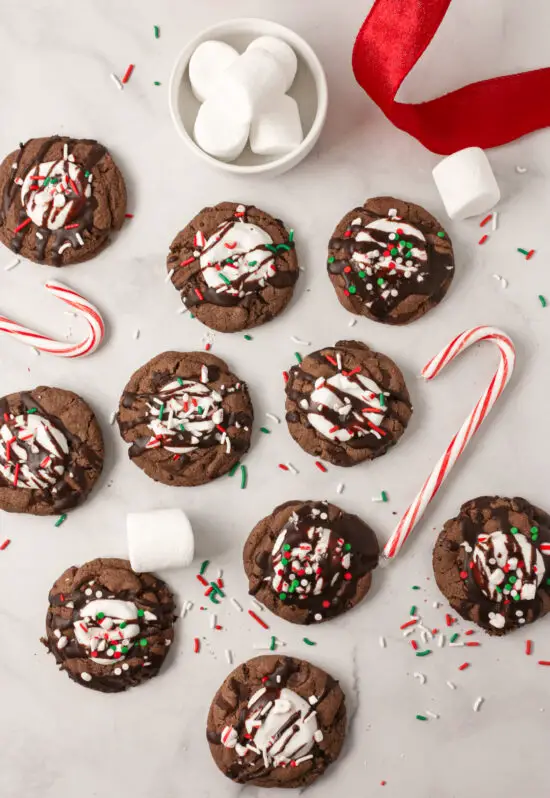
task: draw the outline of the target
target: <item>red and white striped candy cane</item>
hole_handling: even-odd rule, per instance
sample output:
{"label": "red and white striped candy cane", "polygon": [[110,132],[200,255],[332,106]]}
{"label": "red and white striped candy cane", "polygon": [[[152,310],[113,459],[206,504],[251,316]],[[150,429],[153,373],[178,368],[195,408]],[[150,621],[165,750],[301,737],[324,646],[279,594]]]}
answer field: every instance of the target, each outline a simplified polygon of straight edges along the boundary
{"label": "red and white striped candy cane", "polygon": [[487,340],[497,345],[500,353],[500,362],[489,386],[450,443],[413,502],[403,516],[384,548],[384,555],[389,559],[394,558],[422,516],[427,507],[438,491],[454,465],[505,388],[512,374],[515,362],[515,349],[512,341],[507,335],[498,329],[486,326],[481,326],[466,331],[458,336],[426,365],[422,371],[422,376],[427,380],[433,379],[458,355],[473,344]]}
{"label": "red and white striped candy cane", "polygon": [[89,328],[87,336],[80,343],[72,344],[66,341],[62,342],[43,335],[5,317],[0,316],[0,331],[9,334],[17,340],[32,346],[40,351],[62,357],[72,358],[84,356],[92,353],[99,346],[103,339],[105,331],[104,321],[98,309],[78,293],[66,286],[56,281],[48,281],[44,286],[55,296],[67,304],[85,318]]}

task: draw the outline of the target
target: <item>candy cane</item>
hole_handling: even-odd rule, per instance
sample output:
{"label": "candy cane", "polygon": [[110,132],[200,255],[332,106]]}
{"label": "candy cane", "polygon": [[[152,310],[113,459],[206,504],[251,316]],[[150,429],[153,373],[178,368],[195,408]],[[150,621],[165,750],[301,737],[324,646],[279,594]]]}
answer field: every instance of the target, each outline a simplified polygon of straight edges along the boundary
{"label": "candy cane", "polygon": [[458,355],[473,344],[485,340],[495,343],[500,350],[500,363],[486,392],[482,395],[472,411],[451,441],[445,452],[425,482],[422,488],[400,521],[384,549],[384,555],[389,559],[394,558],[422,516],[456,462],[505,388],[512,374],[515,362],[515,351],[513,343],[508,336],[496,328],[481,326],[464,332],[458,336],[426,365],[422,371],[422,376],[427,380],[433,379]]}
{"label": "candy cane", "polygon": [[98,347],[103,339],[105,331],[104,322],[97,308],[75,291],[56,281],[48,281],[44,286],[55,296],[79,312],[87,322],[89,330],[85,339],[77,344],[57,341],[23,326],[5,317],[0,316],[0,331],[9,334],[17,340],[32,346],[37,349],[57,356],[71,358],[83,356],[90,354]]}

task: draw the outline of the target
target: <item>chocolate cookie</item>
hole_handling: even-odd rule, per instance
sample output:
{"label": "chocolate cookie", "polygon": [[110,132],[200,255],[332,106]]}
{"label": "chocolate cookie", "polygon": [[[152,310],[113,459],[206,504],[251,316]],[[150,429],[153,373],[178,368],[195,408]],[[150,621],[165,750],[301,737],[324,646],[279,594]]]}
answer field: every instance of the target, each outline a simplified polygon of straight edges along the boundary
{"label": "chocolate cookie", "polygon": [[550,611],[550,515],[521,498],[479,497],[464,504],[456,518],[447,521],[436,542],[433,554],[433,565],[437,584],[452,606],[462,617],[477,624],[493,635],[502,635],[533,621]]}
{"label": "chocolate cookie", "polygon": [[95,559],[79,567],[73,566],[67,569],[54,584],[49,595],[49,606],[46,618],[46,637],[42,641],[72,680],[89,688],[108,693],[123,691],[157,675],[162,665],[174,635],[175,608],[173,596],[167,585],[153,574],[132,572],[129,561],[118,559]]}
{"label": "chocolate cookie", "polygon": [[104,146],[93,140],[82,140],[61,136],[47,138],[31,139],[9,155],[0,166],[0,240],[13,251],[31,260],[55,266],[63,266],[84,261],[96,255],[107,243],[111,231],[120,229],[124,221],[126,206],[126,189],[122,175]]}
{"label": "chocolate cookie", "polygon": [[253,410],[246,385],[230,372],[225,362],[207,352],[165,352],[155,357],[133,374],[120,400],[118,419],[120,432],[125,441],[130,444],[129,457],[152,479],[172,486],[194,486],[206,483],[224,474],[232,468],[249,448],[253,418]]}
{"label": "chocolate cookie", "polygon": [[181,295],[182,302],[208,327],[223,332],[234,332],[263,324],[279,314],[290,301],[299,274],[292,230],[287,231],[282,221],[254,207],[225,202],[204,209],[178,234],[172,243],[166,264],[173,283]]}
{"label": "chocolate cookie", "polygon": [[382,455],[397,442],[405,430],[412,412],[409,394],[402,373],[389,357],[373,351],[365,344],[355,341],[338,341],[334,347],[328,347],[309,355],[290,369],[286,389],[286,418],[291,435],[306,452],[340,466],[350,466]]}
{"label": "chocolate cookie", "polygon": [[443,299],[451,283],[454,273],[454,260],[451,242],[438,221],[420,206],[389,197],[377,197],[366,201],[364,205],[349,212],[337,226],[329,243],[328,272],[340,302],[347,310],[387,324],[402,325],[417,320]]}
{"label": "chocolate cookie", "polygon": [[57,514],[73,508],[85,500],[102,471],[104,451],[101,431],[93,412],[79,396],[66,390],[41,386],[31,391],[11,394],[0,399],[0,509],[10,512],[29,513],[39,515]]}
{"label": "chocolate cookie", "polygon": [[207,737],[212,755],[218,767],[227,777],[240,784],[285,788],[304,787],[312,783],[339,756],[346,733],[345,697],[337,681],[320,669],[303,660],[288,657],[267,655],[254,658],[236,668],[226,679],[214,697],[207,720]]}
{"label": "chocolate cookie", "polygon": [[363,599],[371,587],[372,573],[378,562],[379,548],[375,534],[359,517],[345,512],[336,506],[325,501],[289,501],[277,507],[272,514],[261,520],[252,531],[245,544],[243,556],[245,570],[249,580],[249,593],[280,617],[293,623],[308,624],[324,621],[337,616],[352,608]]}

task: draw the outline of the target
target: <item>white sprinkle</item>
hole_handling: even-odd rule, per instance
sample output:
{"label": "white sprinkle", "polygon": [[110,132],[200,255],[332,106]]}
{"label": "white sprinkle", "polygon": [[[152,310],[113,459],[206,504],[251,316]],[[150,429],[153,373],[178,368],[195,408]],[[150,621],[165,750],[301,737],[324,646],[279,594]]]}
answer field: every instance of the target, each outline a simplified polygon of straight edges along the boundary
{"label": "white sprinkle", "polygon": [[379,497],[372,497],[371,500],[373,502],[379,503],[384,501],[383,500],[381,496],[377,496]]}
{"label": "white sprinkle", "polygon": [[110,425],[112,425],[115,423],[116,419],[116,411],[113,411],[110,416],[109,423],[110,421]]}
{"label": "white sprinkle", "polygon": [[416,628],[415,627],[411,627],[404,630],[403,631],[403,637],[405,637],[405,638],[416,632]]}
{"label": "white sprinkle", "polygon": [[440,602],[436,601],[434,601],[432,606],[433,606],[434,610],[435,609],[439,608],[441,606]]}
{"label": "white sprinkle", "polygon": [[425,627],[421,622],[419,625],[418,623],[417,629],[420,629],[426,636],[428,640],[432,640],[433,636],[430,630]]}
{"label": "white sprinkle", "polygon": [[499,215],[497,211],[493,211],[492,217],[491,228],[493,232],[497,230],[498,226],[498,215]]}
{"label": "white sprinkle", "polygon": [[110,76],[113,81],[119,90],[123,90],[123,85],[121,81],[117,76],[117,75],[113,73],[112,72]]}
{"label": "white sprinkle", "polygon": [[179,315],[188,312],[188,310],[190,309],[183,305],[183,306],[176,311],[177,314]]}
{"label": "white sprinkle", "polygon": [[192,610],[193,606],[194,606],[194,602],[192,601],[187,601],[187,609],[188,611]]}
{"label": "white sprinkle", "polygon": [[351,319],[348,325],[348,327],[354,327],[357,322],[357,320],[355,319]]}
{"label": "white sprinkle", "polygon": [[20,258],[16,258],[7,265],[4,268],[5,271],[9,271],[13,269],[17,266],[18,266],[20,262]]}
{"label": "white sprinkle", "polygon": [[453,683],[449,681],[446,682],[446,683],[448,687],[452,690],[454,690],[456,689],[456,685]]}
{"label": "white sprinkle", "polygon": [[117,675],[121,675],[122,673],[122,669],[120,668],[115,668],[114,670],[114,674]]}
{"label": "white sprinkle", "polygon": [[397,215],[397,209],[393,208],[392,208],[388,210],[387,214],[389,218],[396,217]]}
{"label": "white sprinkle", "polygon": [[473,708],[474,712],[478,712],[482,705],[484,701],[484,697],[478,697],[475,702],[474,701]]}
{"label": "white sprinkle", "polygon": [[425,710],[424,714],[429,717],[433,719],[438,719],[439,717],[439,715],[430,711],[426,710]]}
{"label": "white sprinkle", "polygon": [[268,418],[272,420],[278,424],[282,423],[281,422],[280,418],[273,414],[266,412],[265,414],[267,418]]}
{"label": "white sprinkle", "polygon": [[289,462],[286,463],[286,464],[288,468],[293,474],[298,475],[299,473],[299,471]]}
{"label": "white sprinkle", "polygon": [[420,634],[422,642],[426,644],[428,643],[431,637],[425,630],[421,630]]}
{"label": "white sprinkle", "polygon": [[37,349],[33,347],[32,346],[32,350],[34,354],[38,356],[40,355],[40,351]]}
{"label": "white sprinkle", "polygon": [[258,644],[256,643],[252,646],[254,650],[270,650],[270,645],[262,644]]}
{"label": "white sprinkle", "polygon": [[336,491],[339,495],[340,494],[344,491],[344,483],[339,483],[337,486]]}
{"label": "white sprinkle", "polygon": [[71,247],[72,246],[71,242],[68,241],[65,243],[58,249],[57,254],[62,254],[66,249]]}
{"label": "white sprinkle", "polygon": [[217,574],[217,578],[220,579],[223,577],[223,569],[219,568]]}
{"label": "white sprinkle", "polygon": [[63,149],[63,159],[66,160],[68,159],[68,147],[67,143],[65,143]]}
{"label": "white sprinkle", "polygon": [[243,612],[243,608],[239,602],[234,598],[231,598],[230,600],[233,605],[239,612]]}
{"label": "white sprinkle", "polygon": [[466,643],[462,642],[452,642],[454,643],[449,643],[449,647],[464,647]]}
{"label": "white sprinkle", "polygon": [[80,675],[82,680],[89,682],[92,680],[92,676],[88,673],[86,672],[82,672]]}
{"label": "white sprinkle", "polygon": [[164,643],[166,647],[170,646],[172,642],[173,641],[169,639],[165,639]]}
{"label": "white sprinkle", "polygon": [[206,384],[208,381],[209,376],[208,374],[208,370],[207,366],[203,365],[201,367],[201,383]]}
{"label": "white sprinkle", "polygon": [[168,283],[171,279],[174,273],[175,269],[173,267],[167,274],[164,280],[165,283]]}
{"label": "white sprinkle", "polygon": [[295,336],[290,336],[290,340],[297,344],[306,346],[310,346],[311,342],[303,340]]}
{"label": "white sprinkle", "polygon": [[424,674],[419,672],[415,672],[413,675],[416,680],[417,678],[422,686],[426,683],[426,677]]}
{"label": "white sprinkle", "polygon": [[440,648],[444,647],[445,641],[445,636],[441,634],[438,637],[437,646]]}
{"label": "white sprinkle", "polygon": [[225,656],[228,663],[229,664],[231,665],[233,661],[233,658],[232,651],[228,649],[226,649],[225,652]]}
{"label": "white sprinkle", "polygon": [[43,234],[37,231],[36,234],[36,238],[40,239],[38,240],[43,240],[44,237]]}
{"label": "white sprinkle", "polygon": [[508,286],[508,281],[504,278],[502,276],[501,281],[501,285],[503,289],[506,289]]}
{"label": "white sprinkle", "polygon": [[295,765],[297,766],[304,762],[313,758],[313,754],[308,754],[296,760],[295,761]]}
{"label": "white sprinkle", "polygon": [[77,232],[75,237],[80,246],[84,246],[84,241],[82,235],[78,232]]}
{"label": "white sprinkle", "polygon": [[379,643],[381,648],[386,648],[386,640],[382,635],[379,639]]}
{"label": "white sprinkle", "polygon": [[258,602],[258,601],[253,598],[252,597],[251,601],[255,606],[255,607],[261,611],[264,611],[264,606]]}
{"label": "white sprinkle", "polygon": [[67,637],[65,636],[61,636],[63,637],[60,637],[57,644],[57,648],[61,650],[61,649],[65,648],[69,641]]}
{"label": "white sprinkle", "polygon": [[213,629],[214,629],[217,623],[217,618],[216,614],[214,614],[211,616],[210,623],[210,628]]}
{"label": "white sprinkle", "polygon": [[61,636],[61,631],[59,629],[55,629],[57,630],[54,630],[54,635],[56,638],[60,638]]}
{"label": "white sprinkle", "polygon": [[133,334],[133,338],[136,340],[139,339],[140,335],[140,330],[138,329],[136,329]]}
{"label": "white sprinkle", "polygon": [[527,173],[528,169],[525,167],[519,166],[519,165],[515,167],[515,171],[519,174],[523,174]]}

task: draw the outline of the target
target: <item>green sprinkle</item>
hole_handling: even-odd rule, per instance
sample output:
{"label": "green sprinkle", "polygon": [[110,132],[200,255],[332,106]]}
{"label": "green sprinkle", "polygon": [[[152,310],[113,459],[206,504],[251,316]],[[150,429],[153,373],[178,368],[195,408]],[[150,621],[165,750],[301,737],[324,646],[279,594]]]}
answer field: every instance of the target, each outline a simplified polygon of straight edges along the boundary
{"label": "green sprinkle", "polygon": [[137,613],[138,617],[143,617],[144,615],[145,614],[143,609],[138,609]]}
{"label": "green sprinkle", "polygon": [[154,35],[157,40],[160,36],[160,29],[158,25],[155,25],[154,28]]}
{"label": "green sprinkle", "polygon": [[90,171],[85,171],[85,177],[89,177],[90,175]]}
{"label": "green sprinkle", "polygon": [[381,491],[381,497],[383,502],[385,503],[388,501],[388,497],[386,492],[385,491]]}
{"label": "green sprinkle", "polygon": [[183,380],[182,378],[178,376],[176,379],[179,385],[182,386],[183,384]]}
{"label": "green sprinkle", "polygon": [[211,585],[213,591],[223,598],[225,595],[223,591],[217,584],[217,583],[212,581],[211,583],[210,581],[210,587]]}
{"label": "green sprinkle", "polygon": [[361,278],[365,278],[366,276],[366,272],[362,271],[360,271],[359,270],[358,275]]}
{"label": "green sprinkle", "polygon": [[98,612],[96,615],[96,619],[98,620],[102,620],[105,616],[106,615],[102,612]]}
{"label": "green sprinkle", "polygon": [[244,337],[245,340],[249,341],[253,340],[252,336],[248,334],[245,334]]}
{"label": "green sprinkle", "polygon": [[344,551],[350,551],[351,549],[351,544],[349,543],[345,543],[343,549],[344,547]]}
{"label": "green sprinkle", "polygon": [[209,564],[209,560],[204,560],[201,564],[199,573],[202,575],[204,574]]}
{"label": "green sprinkle", "polygon": [[152,85],[159,86],[161,85],[161,82],[157,81],[154,81],[154,84]]}
{"label": "green sprinkle", "polygon": [[36,407],[35,407],[27,410],[27,414],[33,414],[38,412]]}
{"label": "green sprinkle", "polygon": [[285,251],[290,251],[291,247],[287,244],[283,243],[284,244],[280,244],[277,246],[277,250],[281,250],[281,249]]}
{"label": "green sprinkle", "polygon": [[234,476],[235,472],[236,472],[240,465],[240,462],[238,462],[229,470],[228,475],[230,477]]}
{"label": "green sprinkle", "polygon": [[163,403],[162,403],[159,410],[159,420],[160,422],[163,418],[165,408],[165,404]]}
{"label": "green sprinkle", "polygon": [[247,265],[250,267],[253,267],[257,265],[257,261],[249,261]]}
{"label": "green sprinkle", "polygon": [[211,602],[215,604],[219,604],[219,601],[217,597],[215,592],[213,591],[210,595],[209,597]]}
{"label": "green sprinkle", "polygon": [[355,294],[357,290],[357,289],[355,285],[350,285],[348,289],[350,294]]}
{"label": "green sprinkle", "polygon": [[411,242],[407,242],[406,241],[405,246],[408,249],[412,249],[413,247],[413,243]]}
{"label": "green sprinkle", "polygon": [[127,624],[127,622],[125,621],[121,621],[119,625],[119,628],[122,629],[126,628]]}
{"label": "green sprinkle", "polygon": [[289,564],[289,560],[286,558],[282,558],[281,560],[281,564],[284,566],[288,565]]}
{"label": "green sprinkle", "polygon": [[393,256],[399,254],[399,250],[397,248],[393,248],[390,250],[390,254]]}
{"label": "green sprinkle", "polygon": [[64,523],[67,518],[67,514],[62,514],[56,521],[54,525],[55,527],[59,527],[60,526]]}
{"label": "green sprinkle", "polygon": [[380,278],[377,279],[377,284],[381,286],[385,285],[384,284],[384,279],[380,277]]}
{"label": "green sprinkle", "polygon": [[247,485],[247,470],[245,465],[241,465],[240,467],[241,471],[241,486],[240,484],[241,489],[245,489]]}
{"label": "green sprinkle", "polygon": [[285,551],[289,551],[291,548],[290,544],[284,544],[282,548],[284,552]]}
{"label": "green sprinkle", "polygon": [[380,407],[385,407],[385,397],[383,393],[381,393],[378,398]]}
{"label": "green sprinkle", "polygon": [[129,648],[126,646],[122,646],[121,648],[121,652],[125,654],[128,652]]}
{"label": "green sprinkle", "polygon": [[421,589],[420,586],[414,585],[410,588],[413,590],[419,590]]}
{"label": "green sprinkle", "polygon": [[142,647],[146,647],[148,644],[148,642],[146,638],[141,638],[139,641],[139,645]]}
{"label": "green sprinkle", "polygon": [[279,595],[279,599],[283,601],[286,600],[287,596],[288,595],[284,592],[281,592]]}
{"label": "green sprinkle", "polygon": [[330,264],[336,261],[334,256],[330,256],[327,261]]}
{"label": "green sprinkle", "polygon": [[544,309],[547,305],[547,302],[544,296],[542,295],[538,295],[538,298],[541,305]]}
{"label": "green sprinkle", "polygon": [[502,587],[498,586],[495,586],[495,588],[498,593],[502,593]]}
{"label": "green sprinkle", "polygon": [[458,639],[459,635],[458,633],[454,633],[451,637],[450,639],[450,643],[453,643]]}
{"label": "green sprinkle", "polygon": [[112,650],[116,650],[116,644],[113,644],[108,647]]}
{"label": "green sprinkle", "polygon": [[415,616],[417,608],[415,605],[412,605],[410,609],[410,616]]}
{"label": "green sprinkle", "polygon": [[272,431],[265,427],[261,427],[260,430],[262,433],[266,434],[270,434],[271,432]]}
{"label": "green sprinkle", "polygon": [[296,352],[294,353],[296,360],[299,362],[297,363],[302,363],[302,358],[300,354],[301,353]]}
{"label": "green sprinkle", "polygon": [[524,255],[528,255],[530,253],[526,250],[521,248],[518,248],[517,251],[522,254]]}
{"label": "green sprinkle", "polygon": [[234,264],[234,261],[232,257],[228,257],[225,259],[225,263],[232,265]]}
{"label": "green sprinkle", "polygon": [[512,586],[517,581],[517,577],[513,575],[510,575],[509,578],[509,582]]}
{"label": "green sprinkle", "polygon": [[288,240],[289,242],[293,242],[294,238],[294,230],[290,228],[289,233]]}
{"label": "green sprinkle", "polygon": [[181,423],[180,422],[179,427],[180,431],[185,432],[185,428],[183,424]]}
{"label": "green sprinkle", "polygon": [[416,654],[417,657],[423,657],[428,655],[432,653],[431,650],[426,650],[422,651],[417,651]]}
{"label": "green sprinkle", "polygon": [[271,641],[269,649],[272,651],[274,651],[276,647],[276,638],[277,637],[273,636],[271,637]]}
{"label": "green sprinkle", "polygon": [[422,721],[427,721],[428,719],[427,717],[423,715],[417,714],[416,717],[417,720]]}
{"label": "green sprinkle", "polygon": [[277,250],[277,246],[276,245],[266,244],[266,249],[267,249],[275,254]]}
{"label": "green sprinkle", "polygon": [[517,594],[513,596],[513,600],[515,601],[519,601],[520,599],[520,595],[516,593]]}
{"label": "green sprinkle", "polygon": [[222,280],[228,285],[232,284],[231,283],[230,279],[220,272],[219,275]]}
{"label": "green sprinkle", "polygon": [[313,646],[316,645],[316,642],[312,641],[309,639],[305,637],[304,636],[303,641],[304,643],[309,646]]}
{"label": "green sprinkle", "polygon": [[534,526],[530,528],[531,535],[532,534],[538,534],[539,530],[539,528],[535,526]]}
{"label": "green sprinkle", "polygon": [[445,237],[445,233],[443,231],[439,231],[437,234],[438,237],[443,238]]}
{"label": "green sprinkle", "polygon": [[550,578],[547,578],[546,580],[546,584],[550,586]]}
{"label": "green sprinkle", "polygon": [[291,585],[290,584],[289,592],[293,593],[299,585],[299,581],[298,580],[294,580],[296,581],[293,581]]}
{"label": "green sprinkle", "polygon": [[519,531],[517,527],[511,527],[510,529],[510,533],[514,535],[518,534],[518,530]]}

